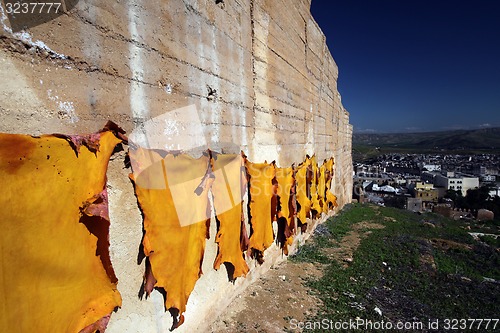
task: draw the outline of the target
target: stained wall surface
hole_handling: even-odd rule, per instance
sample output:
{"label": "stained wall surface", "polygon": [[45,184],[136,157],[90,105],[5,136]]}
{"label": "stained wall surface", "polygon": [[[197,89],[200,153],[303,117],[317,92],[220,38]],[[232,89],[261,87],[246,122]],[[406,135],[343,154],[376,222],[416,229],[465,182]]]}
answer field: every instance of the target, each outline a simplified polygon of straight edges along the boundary
{"label": "stained wall surface", "polygon": [[[226,153],[238,153],[242,149],[252,162],[276,161],[277,166],[285,167],[302,162],[306,154],[316,154],[318,162],[333,156],[336,162],[332,188],[340,208],[351,200],[352,183],[351,134],[348,112],[343,108],[337,88],[338,68],[325,43],[325,37],[310,13],[310,0],[170,0],[160,1],[118,0],[102,1],[80,0],[75,8],[51,21],[19,32],[13,32],[4,7],[0,7],[0,132],[39,135],[45,133],[83,134],[98,131],[109,119],[118,124],[129,134],[140,132],[148,122],[153,125],[147,128],[165,149],[188,150],[203,147]],[[118,287],[123,299],[122,309],[112,315],[108,332],[162,332],[172,324],[170,316],[164,313],[162,295],[154,291],[147,300],[137,298],[145,268],[137,260],[142,234],[142,219],[128,174],[132,171],[125,157],[125,150],[116,152],[111,158],[108,175],[111,257],[119,281]],[[213,236],[217,233],[213,222],[203,263],[203,275],[197,283],[188,303],[185,323],[178,331],[198,329],[211,317],[221,311],[237,293],[277,260],[283,260],[275,245],[266,251],[267,260],[262,267],[249,260],[250,274],[231,285],[223,269],[214,272],[212,265],[217,252]],[[309,236],[305,234],[296,238],[295,245]]]}

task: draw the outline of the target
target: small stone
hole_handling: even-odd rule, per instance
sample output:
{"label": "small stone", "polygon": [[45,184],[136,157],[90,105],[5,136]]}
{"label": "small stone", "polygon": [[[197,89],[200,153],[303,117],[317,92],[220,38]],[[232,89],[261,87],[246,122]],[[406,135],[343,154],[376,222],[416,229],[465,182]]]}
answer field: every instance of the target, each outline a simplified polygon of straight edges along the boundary
{"label": "small stone", "polygon": [[484,281],[487,282],[498,284],[500,284],[500,281],[498,281],[494,279],[486,277],[483,277]]}
{"label": "small stone", "polygon": [[351,298],[355,298],[357,296],[352,293],[348,292],[347,292],[343,292],[343,295]]}

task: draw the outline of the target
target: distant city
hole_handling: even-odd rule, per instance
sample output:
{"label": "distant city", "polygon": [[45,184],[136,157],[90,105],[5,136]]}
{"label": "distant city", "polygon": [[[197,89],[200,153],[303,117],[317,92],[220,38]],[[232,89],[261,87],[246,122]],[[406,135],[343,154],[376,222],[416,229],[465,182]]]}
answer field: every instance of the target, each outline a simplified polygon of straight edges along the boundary
{"label": "distant city", "polygon": [[354,164],[354,198],[362,202],[370,202],[382,205],[398,207],[417,212],[433,211],[452,218],[465,218],[492,219],[500,203],[500,187],[496,180],[499,180],[500,156],[496,154],[426,154],[390,153],[381,155],[367,162],[359,162]]}

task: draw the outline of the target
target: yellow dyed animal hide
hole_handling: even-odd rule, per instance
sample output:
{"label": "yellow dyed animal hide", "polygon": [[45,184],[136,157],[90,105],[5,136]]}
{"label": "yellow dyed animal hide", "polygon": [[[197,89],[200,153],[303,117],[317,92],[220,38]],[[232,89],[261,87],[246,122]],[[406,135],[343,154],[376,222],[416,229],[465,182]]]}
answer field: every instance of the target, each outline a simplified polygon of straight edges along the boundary
{"label": "yellow dyed animal hide", "polygon": [[245,164],[249,181],[249,216],[251,227],[251,233],[249,241],[249,249],[252,255],[261,263],[263,262],[263,252],[273,243],[274,239],[272,224],[272,199],[274,195],[272,182],[275,177],[275,168],[274,164],[260,163],[252,163],[245,159]]}
{"label": "yellow dyed animal hide", "polygon": [[318,197],[321,204],[321,212],[327,213],[328,211],[328,207],[326,199],[326,172],[327,174],[326,165],[327,161],[325,160],[321,167],[319,168],[318,175],[319,175],[318,180]]}
{"label": "yellow dyed animal hide", "polygon": [[310,190],[311,198],[311,209],[313,212],[313,218],[317,218],[317,215],[321,213],[322,211],[322,203],[321,198],[318,192],[318,174],[319,172],[317,163],[316,159],[316,155],[311,158],[311,169],[312,173]]}
{"label": "yellow dyed animal hide", "polygon": [[248,242],[248,237],[243,217],[242,204],[246,186],[246,177],[244,169],[243,159],[241,155],[223,154],[212,153],[212,166],[214,177],[211,190],[213,197],[214,208],[218,224],[218,231],[216,237],[216,241],[218,245],[218,253],[214,263],[214,269],[219,270],[221,263],[232,264],[228,269],[231,280],[246,275],[249,269],[243,257],[243,251],[247,250]]}
{"label": "yellow dyed animal hide", "polygon": [[294,178],[294,171],[292,167],[286,168],[276,168],[276,179],[278,184],[277,195],[279,199],[278,212],[278,230],[277,241],[285,254],[288,255],[288,246],[292,244],[295,231],[295,224],[292,199],[294,200],[293,196]]}
{"label": "yellow dyed animal hide", "polygon": [[144,215],[144,228],[145,232],[143,241],[144,253],[148,257],[150,266],[145,278],[145,288],[148,294],[156,287],[164,289],[166,293],[165,307],[174,315],[173,329],[182,324],[188,298],[202,272],[201,268],[205,246],[205,239],[208,238],[210,211],[208,192],[212,178],[208,177],[209,157],[205,155],[197,159],[184,154],[178,155],[167,154],[164,158],[156,151],[139,148],[131,154],[135,166],[134,173],[131,177],[135,183],[135,189],[137,198]]}
{"label": "yellow dyed animal hide", "polygon": [[298,205],[297,209],[298,209],[297,215],[298,221],[298,225],[304,233],[307,226],[307,218],[309,217],[311,208],[311,200],[309,199],[310,179],[311,160],[307,157],[303,163],[298,166],[296,174],[296,200]]}
{"label": "yellow dyed animal hide", "polygon": [[109,245],[108,236],[109,224],[106,187],[106,172],[109,159],[115,147],[121,140],[110,129],[115,124],[109,124],[107,128],[101,132],[85,136],[45,135],[39,137],[11,134],[0,134],[0,177],[2,184],[2,195],[0,199],[2,210],[0,241],[1,270],[0,279],[0,327],[3,332],[91,332],[105,329],[111,312],[121,305],[121,298],[117,288],[117,281],[109,257]]}
{"label": "yellow dyed animal hide", "polygon": [[332,181],[334,173],[334,161],[333,157],[326,161],[325,166],[325,179],[326,195],[326,199],[324,207],[327,211],[333,209],[333,208],[338,206],[336,199],[337,199],[335,195],[331,192]]}

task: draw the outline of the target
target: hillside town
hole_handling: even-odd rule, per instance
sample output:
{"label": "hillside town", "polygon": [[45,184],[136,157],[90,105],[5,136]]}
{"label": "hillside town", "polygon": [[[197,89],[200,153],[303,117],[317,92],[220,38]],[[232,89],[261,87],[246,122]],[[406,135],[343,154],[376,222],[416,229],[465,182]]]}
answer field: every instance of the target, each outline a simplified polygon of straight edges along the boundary
{"label": "hillside town", "polygon": [[[500,198],[500,184],[499,180],[500,156],[492,154],[466,155],[410,154],[392,153],[381,155],[372,161],[354,164],[354,190],[353,197],[361,202],[370,202],[382,205],[403,208],[416,212],[433,211],[452,218],[467,218],[492,219]],[[480,193],[483,202],[479,202],[474,198]]]}

